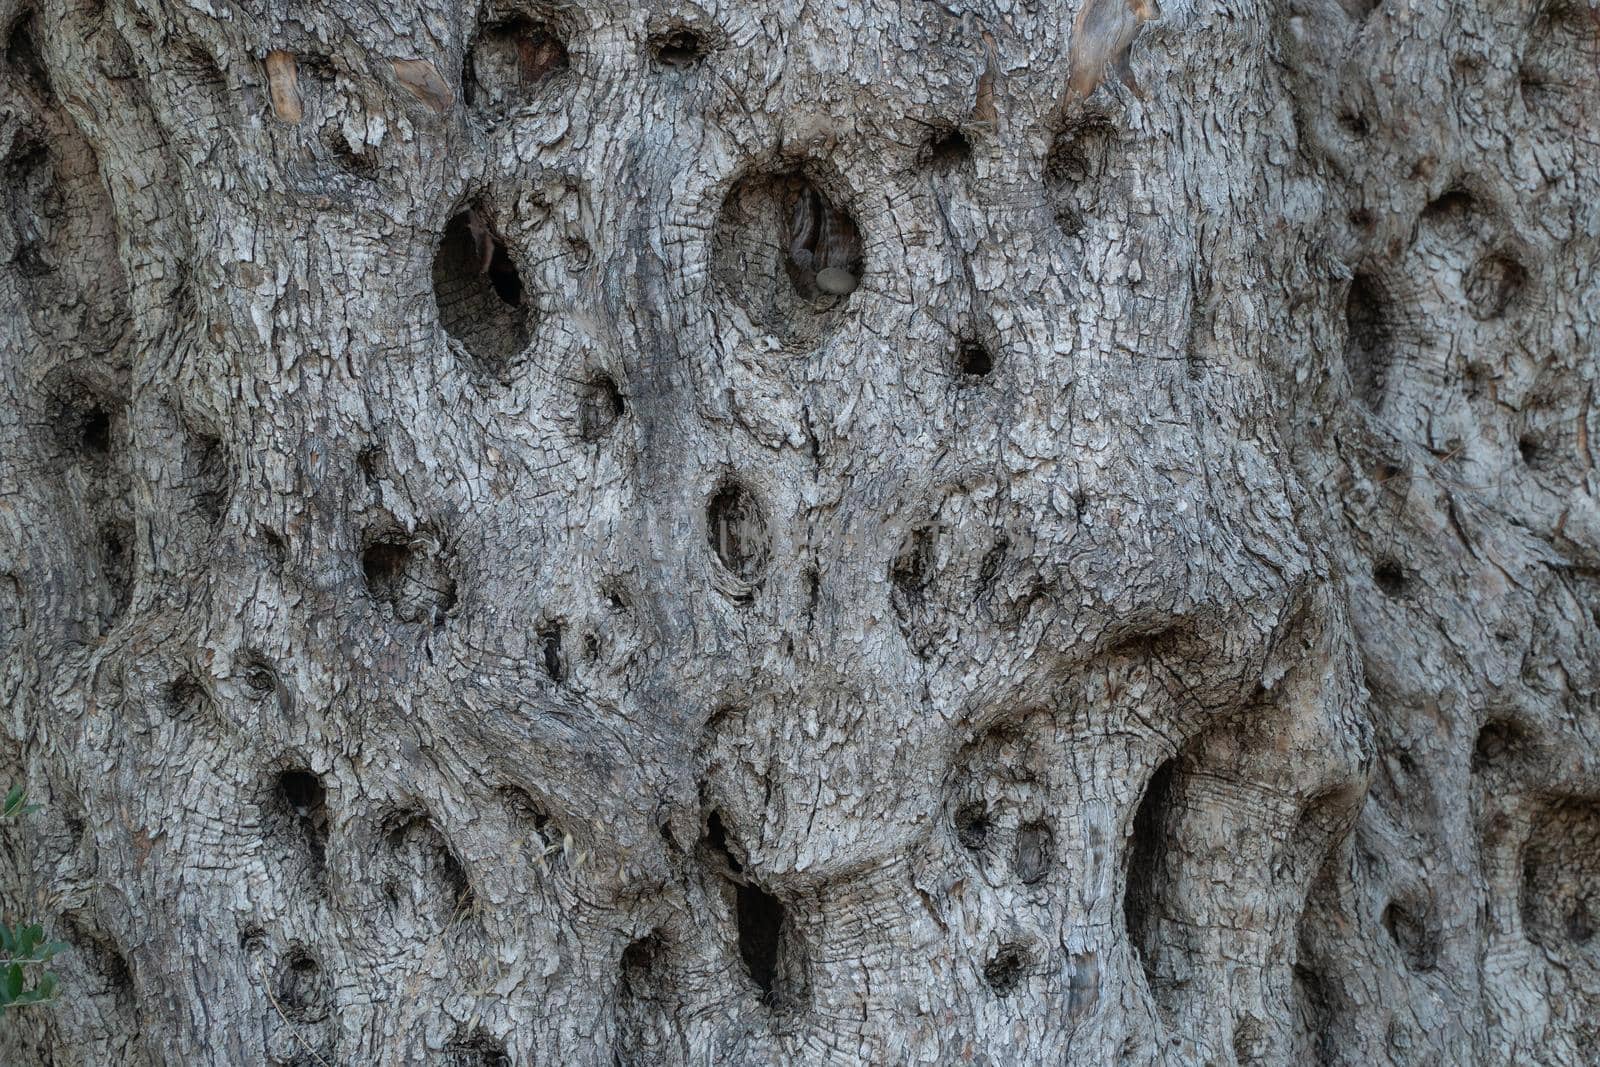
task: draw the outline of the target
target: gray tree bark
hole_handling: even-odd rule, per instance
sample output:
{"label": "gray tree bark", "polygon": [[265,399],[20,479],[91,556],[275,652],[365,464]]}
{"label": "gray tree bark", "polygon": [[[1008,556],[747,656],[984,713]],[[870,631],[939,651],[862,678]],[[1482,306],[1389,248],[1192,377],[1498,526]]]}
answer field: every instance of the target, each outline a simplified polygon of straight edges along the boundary
{"label": "gray tree bark", "polygon": [[903,0],[645,3],[1,0],[0,653],[8,773],[47,807],[6,831],[0,900],[68,941],[59,1000],[0,1022],[0,1061],[18,1064],[1589,1064],[1600,1062],[1600,481],[1594,465],[1600,266],[1600,9],[1581,0]]}

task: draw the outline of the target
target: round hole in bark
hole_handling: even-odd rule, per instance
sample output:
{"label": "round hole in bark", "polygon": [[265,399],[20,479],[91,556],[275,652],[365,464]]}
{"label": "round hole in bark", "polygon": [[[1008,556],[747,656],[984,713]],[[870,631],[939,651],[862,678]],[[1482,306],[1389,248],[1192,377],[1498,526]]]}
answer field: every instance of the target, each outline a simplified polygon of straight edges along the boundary
{"label": "round hole in bark", "polygon": [[986,807],[982,803],[972,802],[959,807],[955,813],[954,824],[957,838],[961,845],[970,851],[980,851],[987,845],[992,829],[992,820]]}
{"label": "round hole in bark", "polygon": [[563,651],[562,637],[563,631],[560,622],[549,622],[538,631],[538,639],[541,658],[545,672],[551,680],[559,683],[565,680],[567,674],[566,661]]}
{"label": "round hole in bark", "polygon": [[285,1016],[293,1022],[317,1022],[327,1017],[331,999],[331,986],[319,962],[304,947],[296,946],[290,950],[280,966],[277,982],[276,998]]}
{"label": "round hole in bark", "polygon": [[456,602],[456,585],[439,546],[428,537],[412,537],[393,531],[373,538],[363,552],[361,560],[362,570],[369,592],[375,601],[388,605],[397,619],[403,622],[441,625]]}
{"label": "round hole in bark", "polygon": [[1476,739],[1470,765],[1473,773],[1483,773],[1496,768],[1505,767],[1527,757],[1533,751],[1533,740],[1526,730],[1519,724],[1508,719],[1490,719],[1480,730]]}
{"label": "round hole in bark", "polygon": [[484,369],[499,372],[528,346],[532,336],[532,320],[519,269],[488,208],[476,203],[449,219],[433,259],[432,275],[439,320],[444,330],[470,353]]}
{"label": "round hole in bark", "polygon": [[985,965],[983,970],[984,980],[997,996],[1008,996],[1016,991],[1024,979],[1029,965],[1029,954],[1026,947],[1019,943],[1009,943],[1001,946],[996,953]]}
{"label": "round hole in bark", "polygon": [[1414,972],[1432,971],[1436,968],[1439,949],[1437,935],[1429,927],[1425,919],[1417,910],[1397,901],[1391,901],[1383,911],[1382,922],[1391,939],[1400,950],[1408,968]]}
{"label": "round hole in bark", "polygon": [[957,364],[962,375],[970,377],[981,377],[990,374],[994,366],[993,356],[986,346],[977,342],[967,342],[962,345],[958,353]]}
{"label": "round hole in bark", "polygon": [[695,66],[705,59],[710,50],[708,45],[699,33],[687,27],[677,27],[651,36],[649,44],[651,53],[657,63],[664,67],[681,69]]}
{"label": "round hole in bark", "polygon": [[936,170],[945,171],[957,169],[970,160],[972,153],[971,145],[964,133],[957,128],[942,128],[933,132],[923,150],[922,157],[924,165]]}
{"label": "round hole in bark", "polygon": [[560,36],[551,26],[523,17],[515,17],[483,26],[472,46],[463,69],[463,100],[478,110],[499,113],[512,109],[530,97],[534,89],[570,65],[568,50]]}
{"label": "round hole in bark", "polygon": [[1431,201],[1424,208],[1422,214],[1425,219],[1435,222],[1445,220],[1461,220],[1473,214],[1477,209],[1476,200],[1468,190],[1458,187],[1453,187]]}
{"label": "round hole in bark", "polygon": [[605,435],[626,412],[626,402],[616,381],[610,375],[600,374],[592,378],[581,387],[579,402],[579,422],[580,434],[584,439],[594,441]]}
{"label": "round hole in bark", "polygon": [[1538,439],[1532,435],[1526,434],[1518,439],[1518,450],[1520,458],[1525,465],[1536,469],[1543,466],[1543,449]]}
{"label": "round hole in bark", "polygon": [[864,275],[864,239],[853,216],[824,187],[826,183],[795,172],[752,174],[735,183],[724,200],[713,235],[712,274],[719,288],[751,317],[752,323],[791,345],[811,344],[837,323]]}
{"label": "round hole in bark", "polygon": [[1356,138],[1365,138],[1370,132],[1370,124],[1366,118],[1361,112],[1353,110],[1341,111],[1338,117],[1338,122],[1341,128],[1349,135]]}
{"label": "round hole in bark", "polygon": [[1405,594],[1409,587],[1409,578],[1403,567],[1395,560],[1383,560],[1376,565],[1373,572],[1374,582],[1383,593],[1391,597],[1398,597]]}
{"label": "round hole in bark", "polygon": [[759,581],[766,567],[770,552],[766,523],[759,504],[749,490],[739,483],[730,481],[723,484],[712,497],[707,507],[707,533],[709,543],[716,557],[728,572],[745,583],[753,584]]}

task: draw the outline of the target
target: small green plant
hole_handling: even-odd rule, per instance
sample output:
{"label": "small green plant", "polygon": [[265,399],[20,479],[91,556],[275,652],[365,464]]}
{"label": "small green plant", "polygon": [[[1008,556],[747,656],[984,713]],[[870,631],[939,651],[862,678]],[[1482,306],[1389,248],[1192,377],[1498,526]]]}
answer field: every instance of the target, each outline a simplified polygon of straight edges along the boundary
{"label": "small green plant", "polygon": [[[39,970],[30,986],[29,977],[68,946],[61,942],[48,940],[41,924],[33,923],[11,924],[0,920],[0,1015],[14,1007],[47,1002],[55,997],[57,977],[47,970]],[[15,785],[7,792],[0,807],[0,821],[14,820],[40,810],[41,805],[28,803],[25,786]]]}

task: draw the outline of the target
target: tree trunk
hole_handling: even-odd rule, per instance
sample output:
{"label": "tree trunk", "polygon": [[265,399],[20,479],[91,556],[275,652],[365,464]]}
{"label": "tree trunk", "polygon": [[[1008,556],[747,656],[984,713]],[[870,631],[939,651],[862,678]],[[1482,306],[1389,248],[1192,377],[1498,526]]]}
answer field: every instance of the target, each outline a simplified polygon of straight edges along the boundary
{"label": "tree trunk", "polygon": [[1600,1061],[1600,480],[1594,467],[1600,246],[1600,13],[1593,0],[1111,0],[612,3],[207,4],[204,0],[2,0],[4,213],[0,221],[0,645],[9,773],[46,808],[6,829],[3,908],[65,939],[59,999],[4,1018],[0,1060],[17,1064],[1588,1064]]}

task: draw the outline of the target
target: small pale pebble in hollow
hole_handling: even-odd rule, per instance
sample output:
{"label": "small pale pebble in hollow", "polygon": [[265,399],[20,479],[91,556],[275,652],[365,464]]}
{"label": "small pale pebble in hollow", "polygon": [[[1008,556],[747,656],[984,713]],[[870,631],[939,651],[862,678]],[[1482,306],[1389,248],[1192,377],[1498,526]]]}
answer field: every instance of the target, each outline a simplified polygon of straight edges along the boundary
{"label": "small pale pebble in hollow", "polygon": [[858,280],[855,275],[841,268],[831,267],[818,272],[816,276],[816,282],[817,288],[826,293],[833,295],[846,295],[854,291],[858,284]]}

